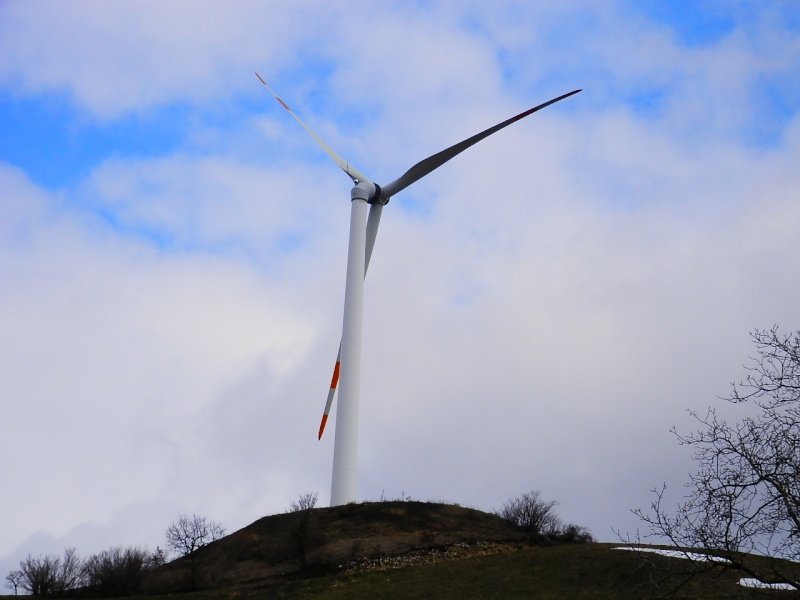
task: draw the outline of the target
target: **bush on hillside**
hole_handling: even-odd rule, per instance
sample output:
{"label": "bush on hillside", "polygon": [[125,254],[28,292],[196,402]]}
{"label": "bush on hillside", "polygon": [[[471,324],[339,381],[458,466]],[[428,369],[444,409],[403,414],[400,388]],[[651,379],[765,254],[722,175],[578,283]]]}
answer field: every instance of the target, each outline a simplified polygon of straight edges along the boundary
{"label": "bush on hillside", "polygon": [[556,533],[561,527],[560,520],[553,510],[558,502],[542,500],[540,491],[535,490],[510,499],[498,511],[499,516],[517,525],[532,535],[543,535],[548,536]]}
{"label": "bush on hillside", "polygon": [[549,540],[567,543],[584,543],[593,542],[594,539],[588,529],[574,524],[564,525],[555,512],[555,507],[559,504],[554,501],[546,501],[541,498],[541,491],[533,490],[518,497],[509,499],[497,513],[500,517],[513,523],[529,533],[532,539]]}
{"label": "bush on hillside", "polygon": [[82,596],[118,597],[139,593],[145,576],[156,567],[164,564],[166,557],[162,549],[157,549],[152,555],[145,549],[132,547],[126,548],[116,547],[100,552],[83,561],[78,555],[75,548],[69,548],[64,551],[63,556],[51,555],[35,557],[31,555],[20,561],[20,568],[11,572],[6,578],[9,587],[13,587],[16,593],[18,587],[34,596],[45,597]]}
{"label": "bush on hillside", "polygon": [[318,499],[318,494],[314,492],[311,492],[300,495],[297,501],[291,504],[288,512],[297,512],[306,511],[312,509],[316,506]]}
{"label": "bush on hillside", "polygon": [[151,555],[146,549],[133,547],[124,548],[120,547],[114,547],[89,557],[84,563],[83,568],[84,585],[88,594],[100,597],[118,597],[132,595],[140,592],[142,584],[147,574],[154,568],[164,563],[163,553],[158,549]]}

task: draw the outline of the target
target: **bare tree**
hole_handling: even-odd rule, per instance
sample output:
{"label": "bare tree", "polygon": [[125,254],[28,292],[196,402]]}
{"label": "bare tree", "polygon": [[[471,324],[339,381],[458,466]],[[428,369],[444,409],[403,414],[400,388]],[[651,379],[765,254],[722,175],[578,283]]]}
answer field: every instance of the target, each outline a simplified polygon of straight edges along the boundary
{"label": "bare tree", "polygon": [[561,521],[554,512],[557,502],[553,501],[543,501],[540,491],[535,490],[511,499],[504,504],[498,512],[499,516],[521,527],[533,535],[553,535],[561,529]]}
{"label": "bare tree", "polygon": [[673,431],[681,445],[690,446],[698,467],[686,485],[689,495],[673,512],[666,507],[665,487],[653,491],[656,497],[648,511],[638,509],[634,511],[649,527],[649,535],[666,538],[678,547],[689,547],[727,559],[734,566],[764,581],[787,583],[800,588],[800,569],[773,560],[768,572],[754,566],[748,556],[752,553],[800,561],[800,330],[791,335],[780,334],[776,326],[769,330],[756,330],[751,334],[757,353],[747,368],[745,380],[733,385],[731,394],[725,400],[737,405],[747,403],[756,408],[755,416],[744,416],[735,423],[728,423],[711,407],[704,416],[693,414],[701,426],[697,432],[685,435]]}
{"label": "bare tree", "polygon": [[52,555],[37,557],[31,555],[20,561],[20,572],[22,576],[19,585],[31,594],[37,596],[61,596],[67,591],[76,588],[81,584],[82,570],[82,563],[77,554],[75,548],[69,548],[64,551],[63,559]]}
{"label": "bare tree", "polygon": [[76,593],[72,591],[82,587],[82,595],[100,595],[104,597],[123,596],[138,592],[145,575],[152,569],[163,563],[165,554],[159,549],[151,555],[146,549],[117,547],[101,552],[84,560],[80,559],[75,548],[67,548],[61,557],[53,555],[35,557],[31,555],[20,561],[20,569],[10,572],[6,578],[7,586],[14,589],[16,595],[20,588],[35,596],[46,597],[59,597]]}
{"label": "bare tree", "polygon": [[85,561],[83,569],[85,585],[89,588],[88,592],[101,597],[115,597],[131,595],[139,592],[145,577],[152,567],[152,556],[146,549],[133,547],[123,548],[119,546],[103,551],[90,557]]}
{"label": "bare tree", "polygon": [[6,579],[6,587],[14,590],[14,596],[18,595],[18,590],[22,583],[23,579],[23,573],[19,570],[13,570],[7,574]]}
{"label": "bare tree", "polygon": [[290,506],[289,512],[297,512],[309,510],[314,508],[318,500],[318,493],[310,492],[300,496],[297,501],[293,502]]}
{"label": "bare tree", "polygon": [[20,573],[22,574],[21,587],[26,591],[32,595],[45,597],[52,593],[55,583],[55,575],[56,571],[55,564],[58,560],[58,557],[48,556],[33,557],[34,556],[30,555],[20,561]]}
{"label": "bare tree", "polygon": [[312,545],[313,532],[311,526],[312,509],[315,507],[318,500],[318,493],[310,492],[299,496],[298,500],[292,503],[288,512],[293,513],[298,513],[297,521],[293,525],[291,531],[292,549],[295,557],[301,570],[305,569],[308,565],[308,557],[309,551]]}
{"label": "bare tree", "polygon": [[225,529],[218,523],[204,517],[194,514],[191,516],[181,515],[167,528],[166,535],[167,547],[182,556],[187,556],[211,542],[222,538],[225,534]]}
{"label": "bare tree", "polygon": [[82,583],[82,572],[83,562],[78,555],[75,548],[67,548],[64,552],[57,571],[57,586],[56,591],[59,595],[63,595],[67,590],[71,590],[79,587]]}
{"label": "bare tree", "polygon": [[197,589],[198,579],[198,563],[196,559],[196,551],[206,545],[221,538],[225,535],[225,529],[218,523],[204,517],[193,514],[191,517],[182,514],[166,529],[166,544],[169,549],[175,551],[180,557],[187,556],[189,561],[189,586],[191,590]]}

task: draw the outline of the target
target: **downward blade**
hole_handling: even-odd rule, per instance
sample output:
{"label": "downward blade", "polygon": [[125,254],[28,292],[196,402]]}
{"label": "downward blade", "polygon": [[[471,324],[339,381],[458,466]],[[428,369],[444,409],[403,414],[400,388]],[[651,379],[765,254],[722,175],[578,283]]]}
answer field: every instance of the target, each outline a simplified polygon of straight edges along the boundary
{"label": "downward blade", "polygon": [[[365,267],[364,277],[366,276],[377,235],[378,230],[383,207],[381,203],[373,203],[370,207],[366,230]],[[318,434],[318,440],[321,440],[329,415],[338,384],[341,362],[341,341],[340,343],[332,378]]]}
{"label": "downward blade", "polygon": [[560,96],[530,109],[467,139],[425,159],[414,165],[400,177],[382,188],[382,196],[387,199],[403,190],[473,145],[502,129],[544,108],[582,91],[579,89]]}
{"label": "downward blade", "polygon": [[371,204],[366,229],[365,267],[364,277],[366,277],[374,247],[384,204],[377,202]]}
{"label": "downward blade", "polygon": [[331,408],[334,396],[338,385],[340,369],[341,353],[341,343],[340,343],[331,383],[318,434],[318,440],[321,440],[328,418]]}
{"label": "downward blade", "polygon": [[312,130],[300,119],[297,115],[274,91],[258,73],[255,73],[258,78],[261,82],[270,92],[275,98],[305,130],[340,168],[351,178],[354,183],[361,181],[368,181],[368,178],[361,173],[347,161],[339,155],[331,148]]}

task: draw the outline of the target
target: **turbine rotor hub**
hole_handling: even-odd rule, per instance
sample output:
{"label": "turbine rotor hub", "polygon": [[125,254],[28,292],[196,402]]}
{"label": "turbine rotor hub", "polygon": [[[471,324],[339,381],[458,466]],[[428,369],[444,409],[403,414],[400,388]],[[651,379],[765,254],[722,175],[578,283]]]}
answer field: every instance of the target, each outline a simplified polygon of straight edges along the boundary
{"label": "turbine rotor hub", "polygon": [[351,200],[363,200],[370,204],[376,203],[385,204],[388,202],[388,198],[384,199],[381,197],[382,191],[379,185],[373,183],[365,179],[357,182],[351,191]]}
{"label": "turbine rotor hub", "polygon": [[390,198],[389,196],[384,197],[382,188],[378,184],[374,184],[375,188],[375,193],[368,201],[369,204],[373,204],[377,203],[385,206],[389,202]]}

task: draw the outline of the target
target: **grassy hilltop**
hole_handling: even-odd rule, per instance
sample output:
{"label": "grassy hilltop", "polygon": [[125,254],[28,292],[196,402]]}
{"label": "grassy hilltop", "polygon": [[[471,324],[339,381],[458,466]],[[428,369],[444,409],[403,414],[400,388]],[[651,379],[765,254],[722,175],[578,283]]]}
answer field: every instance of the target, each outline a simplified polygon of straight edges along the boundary
{"label": "grassy hilltop", "polygon": [[[145,584],[150,592],[201,600],[267,598],[365,599],[480,598],[601,598],[618,599],[658,597],[677,589],[676,598],[735,598],[794,597],[793,592],[746,589],[736,583],[742,575],[721,565],[683,585],[686,560],[648,554],[647,565],[636,552],[616,550],[612,544],[585,543],[579,544],[557,543],[542,537],[532,538],[518,527],[492,514],[453,505],[416,502],[379,502],[309,510],[266,517],[154,572]],[[193,585],[200,591],[189,594],[185,591]]]}

